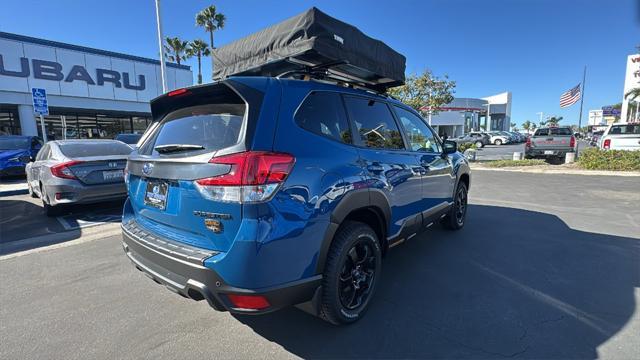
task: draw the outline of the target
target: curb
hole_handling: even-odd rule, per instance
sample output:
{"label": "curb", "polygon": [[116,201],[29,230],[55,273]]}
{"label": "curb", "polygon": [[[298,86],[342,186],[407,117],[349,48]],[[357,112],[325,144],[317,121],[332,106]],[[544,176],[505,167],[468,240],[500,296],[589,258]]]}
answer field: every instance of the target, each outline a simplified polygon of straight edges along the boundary
{"label": "curb", "polygon": [[640,177],[640,172],[611,171],[595,170],[579,170],[557,169],[543,169],[535,168],[531,169],[523,168],[490,168],[478,166],[471,166],[471,170],[486,171],[516,172],[525,173],[548,174],[574,175],[597,176]]}
{"label": "curb", "polygon": [[0,243],[0,261],[8,259],[45,251],[71,246],[88,242],[121,234],[121,223],[109,223],[88,228],[71,230],[12,241],[7,243]]}
{"label": "curb", "polygon": [[12,190],[4,191],[0,191],[0,197],[4,197],[11,196],[28,194],[28,189],[20,189],[18,190]]}

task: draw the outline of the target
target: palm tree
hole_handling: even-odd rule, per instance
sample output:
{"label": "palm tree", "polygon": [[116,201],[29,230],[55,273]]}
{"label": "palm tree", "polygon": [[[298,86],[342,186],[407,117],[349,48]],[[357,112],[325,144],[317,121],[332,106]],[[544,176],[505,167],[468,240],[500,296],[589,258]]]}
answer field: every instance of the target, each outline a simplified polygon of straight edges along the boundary
{"label": "palm tree", "polygon": [[164,46],[166,52],[166,56],[169,61],[175,62],[180,65],[181,61],[185,60],[190,56],[187,51],[188,49],[188,41],[181,40],[177,37],[167,37],[165,41],[167,42]]}
{"label": "palm tree", "polygon": [[530,120],[526,120],[522,125],[523,129],[527,131],[528,133],[531,128],[532,123],[531,122]]}
{"label": "palm tree", "polygon": [[[629,97],[629,105],[633,102],[639,97],[640,97],[640,88],[634,88],[627,92],[624,96],[625,100]],[[633,108],[630,105],[627,113],[627,118],[631,118],[634,119],[638,118],[638,111],[640,107],[640,103],[636,101],[636,107],[635,114],[633,114]]]}
{"label": "palm tree", "polygon": [[[214,31],[219,29],[223,29],[225,24],[226,18],[224,14],[216,12],[216,7],[212,5],[197,13],[195,20],[197,26],[203,27],[210,35],[210,40],[211,50],[215,49],[214,44]],[[212,55],[211,59],[212,63],[212,80],[213,78],[213,72],[214,60]]]}
{"label": "palm tree", "polygon": [[632,89],[624,95],[625,101],[627,98],[631,98],[628,100],[633,101],[637,98],[640,97],[640,88],[636,88]]}
{"label": "palm tree", "polygon": [[190,42],[187,52],[190,56],[196,56],[198,63],[198,84],[202,84],[202,79],[201,60],[202,56],[209,56],[211,52],[208,44],[202,40],[198,39]]}

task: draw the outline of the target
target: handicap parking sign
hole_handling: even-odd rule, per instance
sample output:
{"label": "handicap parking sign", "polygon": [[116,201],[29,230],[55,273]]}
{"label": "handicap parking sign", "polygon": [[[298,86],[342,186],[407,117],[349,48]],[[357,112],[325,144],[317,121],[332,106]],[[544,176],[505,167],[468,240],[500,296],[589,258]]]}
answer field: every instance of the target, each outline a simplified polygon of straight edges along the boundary
{"label": "handicap parking sign", "polygon": [[32,96],[33,102],[34,112],[40,115],[49,115],[48,107],[47,98],[45,89],[39,88],[32,88]]}

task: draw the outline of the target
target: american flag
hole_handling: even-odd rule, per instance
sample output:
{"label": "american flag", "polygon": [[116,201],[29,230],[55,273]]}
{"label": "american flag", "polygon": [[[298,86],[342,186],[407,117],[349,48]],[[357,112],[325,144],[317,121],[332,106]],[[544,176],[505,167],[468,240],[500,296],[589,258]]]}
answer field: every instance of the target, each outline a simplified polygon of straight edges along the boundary
{"label": "american flag", "polygon": [[562,108],[570,106],[574,104],[579,100],[580,100],[581,96],[580,84],[578,84],[578,85],[568,91],[564,93],[560,96],[560,107]]}

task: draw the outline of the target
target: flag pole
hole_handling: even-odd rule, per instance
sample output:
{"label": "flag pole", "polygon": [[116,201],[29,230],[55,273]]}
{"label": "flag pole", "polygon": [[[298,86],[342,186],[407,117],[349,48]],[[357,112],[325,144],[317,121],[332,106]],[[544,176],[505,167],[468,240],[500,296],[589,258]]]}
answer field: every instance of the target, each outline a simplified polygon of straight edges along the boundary
{"label": "flag pole", "polygon": [[[582,84],[581,99],[579,117],[578,132],[582,131],[581,130],[581,125],[583,109],[584,91],[585,87],[586,75],[586,68],[587,70],[586,64],[584,67]],[[579,156],[578,155],[579,145],[579,141],[576,141],[576,160]]]}

